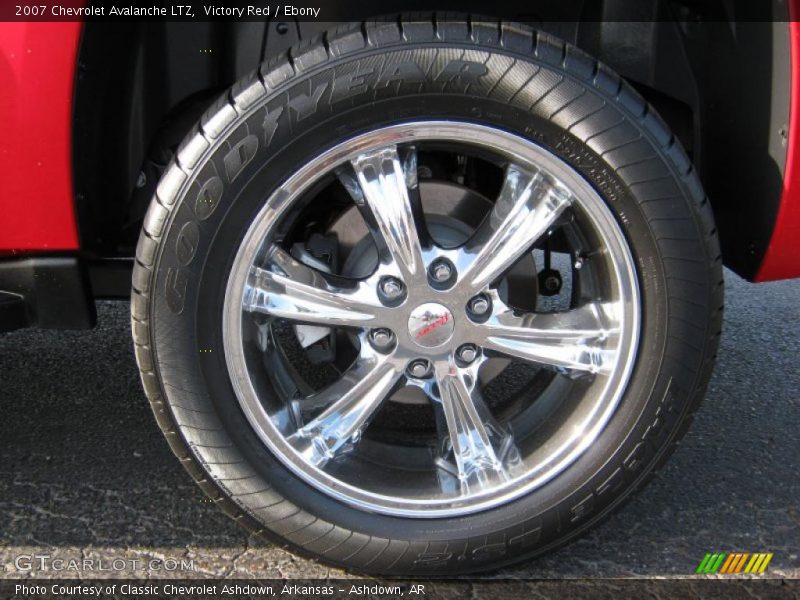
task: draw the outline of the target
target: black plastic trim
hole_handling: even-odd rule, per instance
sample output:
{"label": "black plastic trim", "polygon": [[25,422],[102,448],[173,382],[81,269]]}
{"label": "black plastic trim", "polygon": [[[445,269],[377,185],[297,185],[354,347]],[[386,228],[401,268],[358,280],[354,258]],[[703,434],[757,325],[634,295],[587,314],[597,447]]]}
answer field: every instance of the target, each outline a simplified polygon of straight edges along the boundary
{"label": "black plastic trim", "polygon": [[90,261],[86,262],[93,297],[97,299],[129,300],[131,292],[131,282],[134,262],[133,258],[110,258]]}
{"label": "black plastic trim", "polygon": [[7,331],[27,326],[49,329],[88,329],[96,324],[96,311],[87,274],[77,257],[66,256],[46,257],[13,258],[0,260],[0,297],[4,305],[0,312],[0,331]]}

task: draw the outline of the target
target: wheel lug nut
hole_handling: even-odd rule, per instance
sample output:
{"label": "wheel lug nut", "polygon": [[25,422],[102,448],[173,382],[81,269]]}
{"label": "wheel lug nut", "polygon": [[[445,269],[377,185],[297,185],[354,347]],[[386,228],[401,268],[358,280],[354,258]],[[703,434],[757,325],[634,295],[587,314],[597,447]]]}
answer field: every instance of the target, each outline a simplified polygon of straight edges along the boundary
{"label": "wheel lug nut", "polygon": [[476,358],[478,353],[477,349],[474,345],[470,344],[466,344],[459,347],[456,354],[458,359],[467,364],[472,363]]}
{"label": "wheel lug nut", "polygon": [[379,294],[382,300],[391,303],[396,302],[402,298],[404,294],[404,287],[402,282],[396,278],[388,276],[382,278],[379,283]]}
{"label": "wheel lug nut", "polygon": [[397,279],[390,277],[385,277],[381,284],[381,288],[384,293],[388,297],[394,298],[400,295],[402,291],[402,285]]}
{"label": "wheel lug nut", "polygon": [[436,260],[429,266],[429,277],[432,284],[437,287],[440,286],[445,285],[453,281],[455,276],[455,268],[449,260],[441,258]]}
{"label": "wheel lug nut", "polygon": [[475,315],[479,316],[483,316],[489,311],[490,307],[490,302],[488,298],[484,295],[478,295],[471,299],[468,304],[468,310]]}
{"label": "wheel lug nut", "polygon": [[436,281],[443,282],[449,278],[451,274],[451,268],[445,263],[440,263],[435,265],[433,269],[433,276]]}
{"label": "wheel lug nut", "polygon": [[371,330],[369,338],[372,344],[376,349],[383,350],[388,349],[394,338],[394,334],[388,329],[382,328]]}
{"label": "wheel lug nut", "polygon": [[430,370],[430,364],[427,360],[423,359],[416,359],[410,363],[408,368],[408,372],[412,377],[419,378],[424,378],[429,374]]}

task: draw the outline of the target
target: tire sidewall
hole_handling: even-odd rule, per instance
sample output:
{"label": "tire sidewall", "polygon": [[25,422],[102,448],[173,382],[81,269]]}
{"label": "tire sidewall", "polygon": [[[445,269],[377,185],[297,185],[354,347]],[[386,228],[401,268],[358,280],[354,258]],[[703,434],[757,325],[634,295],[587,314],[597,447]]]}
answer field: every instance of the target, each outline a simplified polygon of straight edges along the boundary
{"label": "tire sidewall", "polygon": [[[436,48],[437,58],[424,81],[380,86],[364,77],[366,92],[336,97],[337,80],[377,69],[377,62],[392,62],[384,51],[343,60],[293,78],[236,117],[191,170],[172,164],[187,175],[167,224],[157,257],[151,307],[151,341],[162,389],[185,442],[201,465],[244,511],[263,521],[256,509],[264,504],[257,494],[238,496],[224,481],[245,474],[262,478],[264,485],[302,511],[348,531],[394,540],[425,541],[425,552],[410,552],[392,568],[443,572],[481,568],[539,552],[576,534],[611,508],[647,472],[674,435],[695,386],[695,374],[666,358],[685,354],[684,343],[668,335],[672,315],[667,311],[670,279],[656,233],[652,230],[646,206],[616,165],[541,111],[492,97],[490,93],[456,80],[443,84],[434,74],[447,72],[454,60],[462,70],[473,51],[474,61],[495,69],[485,51],[452,49],[452,58],[441,59],[442,48]],[[566,471],[537,490],[502,507],[453,519],[402,519],[360,511],[327,496],[297,478],[260,441],[243,415],[229,379],[222,344],[222,309],[230,266],[245,232],[268,196],[305,162],[350,137],[380,127],[415,120],[466,120],[510,131],[548,149],[577,170],[605,199],[629,242],[636,265],[643,304],[641,337],[635,370],[617,411],[594,444]],[[675,210],[690,215],[689,196],[652,139],[648,140],[632,116],[615,106],[619,122],[651,145],[664,177],[672,181],[677,192]],[[201,428],[216,431],[240,461],[227,461],[225,469],[215,463],[215,453],[204,448]],[[246,165],[237,171],[228,157],[255,135],[259,145]],[[402,50],[402,59],[425,63],[433,49],[420,46]],[[222,184],[212,212],[200,207],[214,177]],[[527,62],[562,78],[568,75],[530,58]],[[313,110],[301,102],[291,103],[300,97],[316,101]],[[191,426],[186,426],[184,410],[195,410]],[[576,80],[590,94],[602,94]],[[302,547],[302,541],[288,537],[289,542]],[[536,102],[537,90],[530,89],[531,98]]]}

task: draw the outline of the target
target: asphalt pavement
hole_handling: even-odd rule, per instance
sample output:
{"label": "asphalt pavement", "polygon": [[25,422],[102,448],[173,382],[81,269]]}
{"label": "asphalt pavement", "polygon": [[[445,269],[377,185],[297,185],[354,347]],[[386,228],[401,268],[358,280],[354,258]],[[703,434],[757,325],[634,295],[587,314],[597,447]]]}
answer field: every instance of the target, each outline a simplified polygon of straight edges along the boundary
{"label": "asphalt pavement", "polygon": [[[341,572],[296,557],[276,547],[252,539],[201,494],[173,456],[156,425],[140,385],[130,341],[128,303],[101,302],[96,330],[69,332],[24,330],[0,336],[0,577],[84,576],[326,577],[344,576]],[[800,578],[800,280],[752,285],[728,273],[725,330],[717,367],[706,399],[685,439],[660,474],[617,514],[583,538],[553,554],[498,573],[494,577],[572,578],[577,577],[690,576],[707,551],[774,552],[769,575]],[[90,561],[94,573],[67,570],[70,560]]]}

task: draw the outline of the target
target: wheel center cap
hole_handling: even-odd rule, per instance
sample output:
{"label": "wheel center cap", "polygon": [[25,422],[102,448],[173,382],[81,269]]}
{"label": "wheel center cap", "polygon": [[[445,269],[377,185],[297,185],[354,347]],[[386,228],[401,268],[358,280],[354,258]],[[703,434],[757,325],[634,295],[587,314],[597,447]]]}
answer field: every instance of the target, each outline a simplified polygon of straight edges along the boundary
{"label": "wheel center cap", "polygon": [[435,347],[446,343],[452,336],[455,325],[453,315],[445,306],[435,303],[425,303],[414,309],[409,317],[408,326],[409,334],[416,343],[425,347]]}

